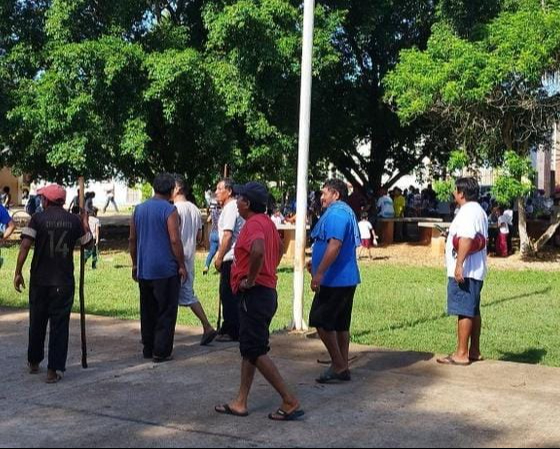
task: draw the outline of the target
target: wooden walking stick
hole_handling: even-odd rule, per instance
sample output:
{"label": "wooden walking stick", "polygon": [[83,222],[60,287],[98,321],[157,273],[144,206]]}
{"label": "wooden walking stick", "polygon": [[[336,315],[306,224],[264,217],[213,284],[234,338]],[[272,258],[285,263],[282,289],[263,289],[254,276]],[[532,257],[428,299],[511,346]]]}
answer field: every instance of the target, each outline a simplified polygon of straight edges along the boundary
{"label": "wooden walking stick", "polygon": [[[87,356],[86,322],[85,309],[85,291],[84,287],[85,283],[85,250],[83,245],[80,245],[80,272],[79,289],[80,311],[81,334],[82,354],[82,366],[84,369],[88,369]],[[85,213],[84,206],[85,208],[85,186],[84,177],[79,177],[79,204],[81,213]]]}

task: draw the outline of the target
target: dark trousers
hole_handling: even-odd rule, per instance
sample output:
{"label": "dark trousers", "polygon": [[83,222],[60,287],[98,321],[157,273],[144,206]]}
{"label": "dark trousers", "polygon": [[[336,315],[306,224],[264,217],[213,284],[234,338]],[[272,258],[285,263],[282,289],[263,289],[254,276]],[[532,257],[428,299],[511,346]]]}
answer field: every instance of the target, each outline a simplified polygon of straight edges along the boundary
{"label": "dark trousers", "polygon": [[114,207],[116,212],[119,212],[117,204],[114,198],[115,197],[108,197],[104,208],[103,210],[104,212],[105,213],[111,203]]}
{"label": "dark trousers", "polygon": [[165,358],[171,356],[173,349],[176,322],[177,320],[179,295],[181,283],[179,275],[171,278],[159,280],[140,280],[139,285],[140,291],[141,325],[142,342],[144,346],[144,355]]}
{"label": "dark trousers", "polygon": [[32,364],[40,364],[44,359],[44,348],[47,328],[47,324],[50,322],[48,361],[48,370],[65,371],[68,351],[70,316],[74,299],[74,286],[62,286],[56,287],[31,285],[29,294],[30,312],[29,342],[28,351],[28,361]]}
{"label": "dark trousers", "polygon": [[231,286],[231,271],[233,263],[232,261],[222,263],[220,282],[220,297],[223,309],[223,317],[224,321],[220,330],[220,335],[228,334],[233,340],[237,341],[239,338],[239,329],[240,325],[239,316],[239,299],[233,292]]}
{"label": "dark trousers", "polygon": [[92,268],[96,269],[99,258],[99,247],[96,245],[90,249],[85,251],[85,262],[87,263],[90,258],[92,258]]}

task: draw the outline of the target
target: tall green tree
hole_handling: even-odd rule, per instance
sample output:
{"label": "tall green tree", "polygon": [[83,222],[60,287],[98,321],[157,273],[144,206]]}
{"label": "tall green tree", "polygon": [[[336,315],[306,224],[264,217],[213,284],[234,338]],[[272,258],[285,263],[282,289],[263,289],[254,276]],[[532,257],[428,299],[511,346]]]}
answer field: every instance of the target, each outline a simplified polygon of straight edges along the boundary
{"label": "tall green tree", "polygon": [[[44,42],[39,63],[21,75],[8,63],[0,75],[11,82],[13,103],[6,103],[3,139],[10,148],[4,161],[17,170],[52,179],[69,180],[80,174],[97,179],[116,174],[131,180],[150,177],[159,170],[179,171],[192,175],[193,180],[208,184],[226,162],[246,177],[292,181],[294,173],[298,122],[299,60],[301,52],[301,11],[298,2],[288,0],[228,1],[154,1],[54,0],[43,13]],[[337,16],[318,6],[316,75],[320,76],[339,57],[330,43],[339,22]],[[20,65],[22,58],[10,49],[6,54]]]}
{"label": "tall green tree", "polygon": [[[297,146],[302,17],[302,0],[50,0],[22,2],[6,0],[15,4],[41,4],[38,29],[42,43],[25,58],[11,48],[8,54],[20,69],[27,64],[28,71],[18,73],[12,64],[5,64],[0,79],[10,80],[11,102],[3,102],[4,128],[2,140],[12,149],[7,161],[16,168],[44,176],[73,177],[79,172],[93,178],[118,173],[127,178],[149,177],[157,170],[189,169],[204,183],[220,164],[229,163],[237,174],[294,184]],[[440,160],[454,148],[447,125],[432,129],[430,120],[421,118],[405,123],[385,101],[385,77],[396,66],[401,50],[413,47],[425,48],[438,14],[445,10],[465,9],[454,20],[468,24],[473,15],[491,16],[492,11],[455,0],[318,0],[316,14],[311,163],[312,178],[323,176],[332,164],[359,189],[377,189],[386,175],[390,185],[419,166],[426,156]],[[357,150],[362,144],[371,145],[371,152],[364,154]]]}
{"label": "tall green tree", "polygon": [[[560,4],[556,1],[527,0],[513,1],[508,2],[498,16],[487,24],[480,24],[478,39],[463,39],[447,20],[435,26],[426,50],[415,49],[403,51],[399,65],[387,78],[387,100],[397,104],[399,117],[406,123],[413,123],[417,120],[429,120],[434,128],[446,126],[452,129],[456,145],[465,149],[475,159],[499,165],[503,162],[507,151],[514,151],[523,161],[536,146],[549,144],[552,125],[560,116],[560,91],[543,81],[547,75],[553,74],[560,69]],[[523,252],[530,252],[532,247],[525,228],[524,200],[519,198],[522,247]]]}
{"label": "tall green tree", "polygon": [[[388,73],[396,66],[400,52],[404,49],[414,47],[424,48],[430,35],[432,26],[436,19],[437,2],[421,0],[338,0],[321,2],[326,9],[343,15],[343,19],[332,39],[332,44],[340,56],[340,61],[329,71],[314,81],[314,102],[312,132],[312,154],[315,160],[324,160],[330,162],[353,183],[356,189],[377,189],[382,186],[384,177],[388,176],[390,185],[422,164],[424,157],[436,154],[442,150],[447,151],[445,129],[438,136],[426,134],[424,125],[419,121],[412,124],[403,123],[389,105],[384,102],[385,88],[383,81]],[[359,149],[361,145],[371,146],[371,150],[361,154]]]}

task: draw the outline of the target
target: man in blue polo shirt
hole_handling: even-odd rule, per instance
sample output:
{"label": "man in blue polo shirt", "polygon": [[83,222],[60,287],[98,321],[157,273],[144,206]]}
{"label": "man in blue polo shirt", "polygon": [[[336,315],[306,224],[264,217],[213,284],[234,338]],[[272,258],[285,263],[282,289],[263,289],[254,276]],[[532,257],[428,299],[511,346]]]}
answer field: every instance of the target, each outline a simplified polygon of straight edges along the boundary
{"label": "man in blue polo shirt", "polygon": [[323,188],[321,200],[325,212],[311,234],[314,240],[311,269],[313,277],[311,287],[316,294],[313,303],[310,315],[310,325],[316,328],[331,357],[332,365],[316,380],[320,383],[327,383],[333,381],[351,381],[348,359],[350,337],[350,329],[353,301],[356,289],[361,280],[355,251],[361,245],[360,234],[355,214],[345,202],[348,197],[348,188],[342,180],[333,179],[326,182]]}

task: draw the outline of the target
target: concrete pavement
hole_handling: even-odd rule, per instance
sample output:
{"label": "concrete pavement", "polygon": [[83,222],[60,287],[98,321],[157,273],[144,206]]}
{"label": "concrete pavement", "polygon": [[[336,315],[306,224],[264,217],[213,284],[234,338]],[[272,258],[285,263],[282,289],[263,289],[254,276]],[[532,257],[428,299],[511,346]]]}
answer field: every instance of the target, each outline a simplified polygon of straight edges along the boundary
{"label": "concrete pavement", "polygon": [[466,368],[437,366],[433,354],[390,351],[354,345],[353,382],[342,385],[318,385],[313,381],[323,368],[316,360],[326,356],[320,341],[299,336],[278,334],[273,337],[271,354],[285,378],[296,391],[307,414],[302,421],[289,423],[270,422],[266,416],[279,406],[279,398],[258,374],[251,396],[249,418],[236,418],[216,415],[214,406],[228,401],[235,395],[239,379],[239,355],[235,344],[218,344],[205,348],[198,346],[200,329],[178,327],[174,362],[158,366],[141,359],[139,323],[88,316],[89,358],[90,368],[82,371],[80,364],[79,320],[73,316],[69,367],[64,379],[59,385],[45,385],[45,368],[38,377],[29,375],[26,370],[27,312],[0,308],[0,447],[387,447],[558,447],[560,443],[560,369],[491,361],[478,363]]}

